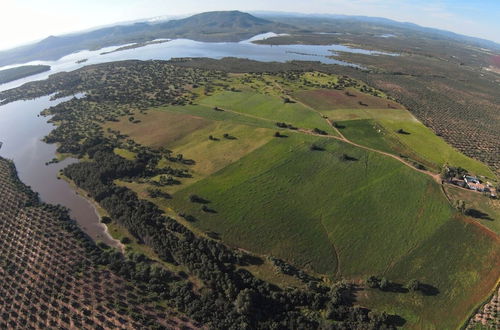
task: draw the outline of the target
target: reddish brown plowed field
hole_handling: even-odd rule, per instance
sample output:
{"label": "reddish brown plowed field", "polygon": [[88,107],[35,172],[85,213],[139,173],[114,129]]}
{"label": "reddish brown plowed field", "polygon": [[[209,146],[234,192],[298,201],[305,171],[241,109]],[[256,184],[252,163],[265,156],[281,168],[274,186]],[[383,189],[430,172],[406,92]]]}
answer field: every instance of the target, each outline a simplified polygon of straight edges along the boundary
{"label": "reddish brown plowed field", "polygon": [[300,92],[293,96],[302,102],[318,110],[347,109],[361,109],[365,108],[372,109],[385,109],[387,108],[402,109],[401,105],[393,101],[387,99],[366,94],[353,90],[340,90],[318,89]]}
{"label": "reddish brown plowed field", "polygon": [[499,68],[500,68],[500,55],[496,55],[491,57],[491,64],[496,67]]}

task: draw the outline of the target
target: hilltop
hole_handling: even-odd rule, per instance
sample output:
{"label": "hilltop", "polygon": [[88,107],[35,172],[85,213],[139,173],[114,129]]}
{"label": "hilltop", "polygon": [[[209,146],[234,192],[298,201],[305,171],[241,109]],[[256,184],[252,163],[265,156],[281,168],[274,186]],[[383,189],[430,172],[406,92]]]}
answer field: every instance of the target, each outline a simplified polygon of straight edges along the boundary
{"label": "hilltop", "polygon": [[139,22],[132,24],[107,27],[87,32],[58,36],[50,36],[40,42],[0,52],[0,66],[17,63],[23,63],[35,60],[56,60],[71,53],[86,49],[98,49],[103,47],[149,41],[162,38],[186,38],[199,41],[226,42],[234,42],[244,40],[258,34],[272,31],[277,33],[297,30],[289,25],[255,17],[249,14],[238,11],[216,11],[199,14],[182,19],[159,22]]}

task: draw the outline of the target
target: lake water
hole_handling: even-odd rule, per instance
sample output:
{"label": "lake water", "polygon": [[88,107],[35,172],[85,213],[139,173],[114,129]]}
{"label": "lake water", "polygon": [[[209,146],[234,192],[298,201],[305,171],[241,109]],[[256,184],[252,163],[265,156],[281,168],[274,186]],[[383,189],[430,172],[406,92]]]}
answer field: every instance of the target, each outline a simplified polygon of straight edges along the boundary
{"label": "lake water", "polygon": [[[42,110],[65,100],[50,101],[50,96],[32,100],[14,102],[0,107],[0,141],[4,143],[0,151],[0,156],[14,160],[21,180],[38,193],[43,201],[54,204],[60,204],[71,209],[70,213],[86,233],[94,239],[103,241],[111,246],[121,246],[107,234],[105,226],[100,223],[94,207],[89,201],[77,194],[67,182],[57,179],[58,171],[77,160],[67,159],[60,163],[46,166],[45,163],[55,157],[56,146],[47,144],[40,140],[55,127],[48,123],[46,117],[38,116]],[[241,42],[233,43],[226,42],[214,43],[200,42],[184,39],[178,39],[158,44],[100,55],[105,52],[112,51],[122,46],[115,46],[93,51],[87,50],[68,55],[56,61],[36,61],[24,64],[46,64],[52,66],[50,71],[8,83],[0,85],[0,91],[16,87],[30,81],[46,79],[50,74],[74,70],[87,65],[128,59],[148,60],[152,59],[165,60],[177,57],[207,57],[219,59],[225,57],[249,58],[254,60],[284,62],[294,60],[319,61],[329,64],[353,65],[331,58],[335,51],[352,52],[374,55],[387,54],[337,45],[320,46],[312,45],[291,45],[275,46],[254,44],[252,41],[275,36],[275,33],[266,33]],[[85,58],[87,62],[75,63]],[[18,66],[12,65],[1,69]]]}
{"label": "lake water", "polygon": [[[341,45],[265,45],[252,43],[254,41],[276,36],[274,33],[265,33],[241,42],[202,42],[185,39],[175,39],[167,42],[100,55],[103,53],[112,51],[122,46],[114,46],[92,51],[87,50],[68,55],[56,61],[34,61],[26,64],[43,64],[51,66],[51,70],[43,73],[1,85],[0,91],[16,87],[28,81],[45,79],[51,74],[63,71],[71,71],[87,65],[114,61],[134,59],[143,60],[167,60],[180,57],[206,57],[218,59],[226,57],[248,58],[253,60],[269,62],[270,61],[283,62],[295,60],[312,61],[320,61],[327,64],[334,64],[356,66],[356,65],[331,58],[336,51],[358,53],[370,55],[397,55],[393,54],[354,48]],[[0,70],[20,65],[2,66]],[[86,58],[87,62],[79,63],[75,62]]]}
{"label": "lake water", "polygon": [[113,240],[106,232],[106,227],[101,223],[94,207],[89,201],[77,194],[66,181],[57,179],[59,170],[78,160],[68,158],[61,162],[47,166],[44,164],[55,157],[56,145],[44,143],[40,140],[55,127],[46,121],[50,118],[37,115],[44,109],[69,99],[65,98],[57,101],[50,101],[50,95],[33,100],[14,102],[0,107],[0,141],[4,143],[0,149],[0,156],[14,161],[20,178],[25,184],[31,186],[33,190],[39,193],[41,199],[45,202],[53,204],[60,204],[70,209],[70,215],[90,237],[116,247],[121,246],[118,242]]}

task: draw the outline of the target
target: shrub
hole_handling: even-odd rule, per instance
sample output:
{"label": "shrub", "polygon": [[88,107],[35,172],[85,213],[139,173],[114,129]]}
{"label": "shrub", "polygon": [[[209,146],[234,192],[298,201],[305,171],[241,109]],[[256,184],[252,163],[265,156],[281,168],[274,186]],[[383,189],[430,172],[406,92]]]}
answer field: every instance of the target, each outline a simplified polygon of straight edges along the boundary
{"label": "shrub", "polygon": [[129,244],[131,243],[131,239],[128,237],[124,237],[119,241],[123,244]]}
{"label": "shrub", "polygon": [[310,150],[315,151],[322,151],[326,150],[322,147],[314,144],[310,146]]}
{"label": "shrub", "polygon": [[313,129],[314,133],[322,135],[327,135],[328,133],[326,131],[316,128]]}
{"label": "shrub", "polygon": [[380,281],[379,286],[381,290],[385,290],[389,287],[390,283],[385,277],[382,277]]}
{"label": "shrub", "polygon": [[205,204],[209,203],[209,201],[197,195],[193,194],[192,196],[191,194],[189,198],[191,202],[196,203]]}
{"label": "shrub", "polygon": [[111,218],[107,216],[103,216],[101,219],[101,222],[105,224],[108,224],[112,222],[112,219]]}
{"label": "shrub", "polygon": [[412,292],[417,291],[420,289],[420,282],[418,280],[414,279],[412,279],[406,284],[405,288]]}
{"label": "shrub", "polygon": [[380,284],[380,278],[372,275],[366,280],[366,284],[371,288],[379,288]]}

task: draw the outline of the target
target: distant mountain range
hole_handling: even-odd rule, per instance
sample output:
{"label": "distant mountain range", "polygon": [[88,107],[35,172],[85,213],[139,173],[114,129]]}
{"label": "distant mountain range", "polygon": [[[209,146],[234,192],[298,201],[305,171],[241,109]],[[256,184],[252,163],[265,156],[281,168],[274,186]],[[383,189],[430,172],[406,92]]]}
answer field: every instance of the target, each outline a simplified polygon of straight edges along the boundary
{"label": "distant mountain range", "polygon": [[185,38],[202,41],[240,41],[261,33],[270,32],[282,33],[305,32],[330,32],[324,29],[332,29],[336,31],[352,30],[360,27],[391,31],[395,29],[409,30],[429,34],[441,38],[448,38],[484,47],[500,50],[500,45],[490,41],[471,37],[462,36],[451,32],[421,27],[414,24],[397,22],[388,19],[356,16],[328,15],[309,15],[278,13],[258,13],[259,17],[238,11],[220,11],[197,14],[186,18],[164,21],[149,21],[111,26],[88,31],[60,36],[51,36],[36,43],[0,52],[0,66],[19,63],[24,63],[35,60],[55,60],[71,53],[86,49],[97,49],[109,46],[122,45],[128,43],[143,42],[161,38]]}
{"label": "distant mountain range", "polygon": [[[433,28],[425,27],[409,22],[402,22],[380,17],[358,16],[331,14],[309,14],[259,11],[261,12],[252,12],[255,16],[275,21],[287,21],[289,24],[304,27],[304,23],[314,30],[317,30],[318,26],[322,28],[334,28],[340,32],[352,32],[355,25],[364,28],[363,32],[374,30],[386,30],[386,32],[395,32],[403,33],[407,31],[414,33],[422,33],[427,37],[452,40],[490,49],[500,51],[500,44],[486,39],[463,35],[449,31]],[[313,26],[310,26],[312,22]]]}

